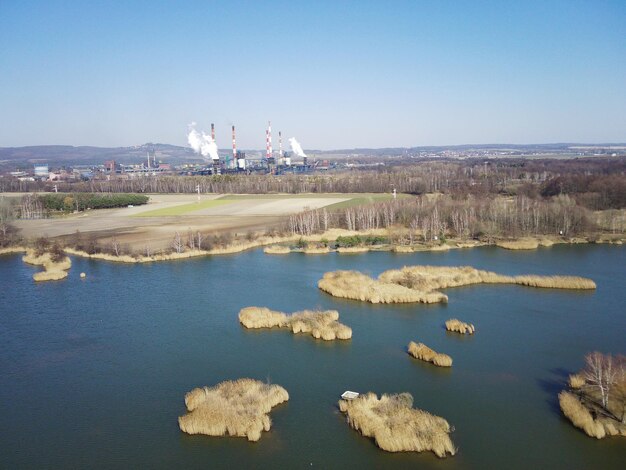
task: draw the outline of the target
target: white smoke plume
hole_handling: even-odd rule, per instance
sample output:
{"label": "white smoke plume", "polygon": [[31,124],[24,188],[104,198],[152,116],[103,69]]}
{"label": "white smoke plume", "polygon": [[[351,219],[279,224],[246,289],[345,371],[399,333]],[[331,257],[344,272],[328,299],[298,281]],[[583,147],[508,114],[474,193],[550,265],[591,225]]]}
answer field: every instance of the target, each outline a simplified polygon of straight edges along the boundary
{"label": "white smoke plume", "polygon": [[210,135],[205,134],[204,132],[200,133],[195,129],[196,123],[194,122],[189,124],[188,142],[192,149],[206,159],[219,160],[217,145]]}
{"label": "white smoke plume", "polygon": [[293,153],[297,156],[302,157],[306,157],[306,155],[303,150],[300,144],[295,138],[296,137],[292,137],[288,139]]}

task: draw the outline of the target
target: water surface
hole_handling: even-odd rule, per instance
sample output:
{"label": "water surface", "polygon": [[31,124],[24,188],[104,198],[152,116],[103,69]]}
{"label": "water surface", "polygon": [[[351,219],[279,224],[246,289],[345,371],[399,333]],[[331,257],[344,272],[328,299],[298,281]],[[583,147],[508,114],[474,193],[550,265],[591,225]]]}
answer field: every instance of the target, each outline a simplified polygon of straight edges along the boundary
{"label": "water surface", "polygon": [[[22,263],[19,256],[0,257],[0,468],[310,468],[375,468],[416,466],[422,468],[622,468],[626,457],[626,438],[592,439],[570,425],[559,413],[557,396],[568,374],[581,368],[586,352],[626,353],[626,248],[611,246],[557,246],[529,252],[513,252],[490,247],[437,253],[268,256],[257,250],[236,255],[141,265],[125,265],[75,258],[68,280],[35,285],[31,277],[35,269]],[[448,305],[375,305],[333,298],[315,288],[325,271],[354,268],[374,275],[409,264],[468,265],[505,274],[566,274],[590,277],[599,285],[596,292],[536,289],[517,286],[474,286],[447,290]],[[460,453],[442,461],[430,453],[386,453],[348,427],[336,406],[339,395],[345,390],[412,393],[416,406],[446,418],[455,428],[452,438]],[[185,435],[178,430],[177,417],[184,412],[184,394],[192,388],[246,376],[280,384],[290,392],[290,401],[273,409],[273,429],[254,444],[243,439]],[[328,343],[285,331],[246,330],[237,323],[238,310],[251,304],[289,312],[316,307],[340,310],[341,321],[353,327],[353,340]],[[409,358],[404,348],[413,339],[454,357],[454,366],[448,371]],[[446,332],[442,323],[453,316],[476,324],[477,334],[466,338]],[[88,273],[85,280],[78,279],[81,271]]]}

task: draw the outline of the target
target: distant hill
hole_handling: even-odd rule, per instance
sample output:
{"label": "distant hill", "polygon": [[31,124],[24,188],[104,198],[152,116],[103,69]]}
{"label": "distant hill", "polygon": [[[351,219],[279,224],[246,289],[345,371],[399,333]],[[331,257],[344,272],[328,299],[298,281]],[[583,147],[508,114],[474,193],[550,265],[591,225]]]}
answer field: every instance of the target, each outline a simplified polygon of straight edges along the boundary
{"label": "distant hill", "polygon": [[139,146],[107,148],[103,147],[79,146],[80,147],[58,145],[17,147],[10,147],[0,148],[0,165],[5,167],[9,166],[18,168],[29,167],[38,162],[47,163],[53,166],[74,165],[90,165],[101,164],[106,160],[114,160],[124,164],[137,163],[146,160],[148,152],[156,157],[157,161],[162,161],[174,164],[193,161],[202,161],[202,159],[189,148],[165,144],[155,144],[150,143]]}
{"label": "distant hill", "polygon": [[[106,148],[107,147],[50,145],[18,147],[0,147],[0,169],[30,169],[34,163],[47,163],[52,167],[101,164],[106,160],[114,160],[123,164],[139,163],[146,160],[148,152],[158,160],[175,165],[188,162],[199,162],[203,160],[189,148],[167,144],[147,143],[139,146]],[[489,151],[501,151],[519,155],[544,154],[571,154],[584,150],[589,153],[596,152],[603,154],[609,154],[616,150],[622,156],[626,148],[626,144],[607,144],[555,143],[553,144],[476,144],[445,146],[433,146],[382,148],[360,148],[333,150],[305,150],[308,154],[320,156],[341,156],[354,155],[378,157],[390,156],[413,155],[423,152],[436,153],[446,151],[458,152]],[[230,149],[221,149],[220,154],[230,153]],[[247,151],[252,155],[261,154],[259,151]]]}

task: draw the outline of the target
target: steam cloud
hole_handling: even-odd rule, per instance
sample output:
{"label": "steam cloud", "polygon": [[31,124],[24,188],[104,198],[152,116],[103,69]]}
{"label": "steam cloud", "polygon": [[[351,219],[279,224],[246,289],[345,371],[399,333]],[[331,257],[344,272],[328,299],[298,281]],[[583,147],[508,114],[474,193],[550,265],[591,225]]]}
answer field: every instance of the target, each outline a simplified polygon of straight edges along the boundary
{"label": "steam cloud", "polygon": [[298,156],[301,157],[306,157],[306,154],[304,153],[302,148],[300,144],[295,138],[296,137],[292,137],[288,139],[293,153]]}
{"label": "steam cloud", "polygon": [[219,160],[217,145],[210,135],[205,134],[204,132],[200,133],[195,128],[197,123],[193,122],[189,124],[188,142],[192,149],[206,159]]}

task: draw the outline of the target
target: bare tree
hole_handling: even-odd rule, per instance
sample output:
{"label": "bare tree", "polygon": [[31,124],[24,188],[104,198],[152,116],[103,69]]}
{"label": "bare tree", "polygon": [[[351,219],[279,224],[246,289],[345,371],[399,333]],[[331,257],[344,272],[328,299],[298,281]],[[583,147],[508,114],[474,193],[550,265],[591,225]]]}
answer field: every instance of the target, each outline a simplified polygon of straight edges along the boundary
{"label": "bare tree", "polygon": [[180,253],[184,252],[184,243],[181,237],[179,232],[175,232],[175,235],[172,241],[171,245],[174,250],[176,253]]}
{"label": "bare tree", "polygon": [[204,237],[200,231],[197,231],[196,236],[196,242],[198,250],[202,250],[202,243],[204,239]]}
{"label": "bare tree", "polygon": [[192,250],[196,249],[195,248],[195,238],[193,233],[190,228],[188,231],[187,238],[187,246]]}
{"label": "bare tree", "polygon": [[113,252],[116,256],[119,256],[120,254],[120,248],[121,246],[119,241],[114,237],[111,241],[111,248]]}
{"label": "bare tree", "polygon": [[597,351],[588,354],[585,358],[586,366],[582,373],[585,380],[587,388],[599,392],[603,408],[608,411],[609,401],[613,386],[617,383],[621,373],[623,373],[623,369],[611,355],[605,355]]}

